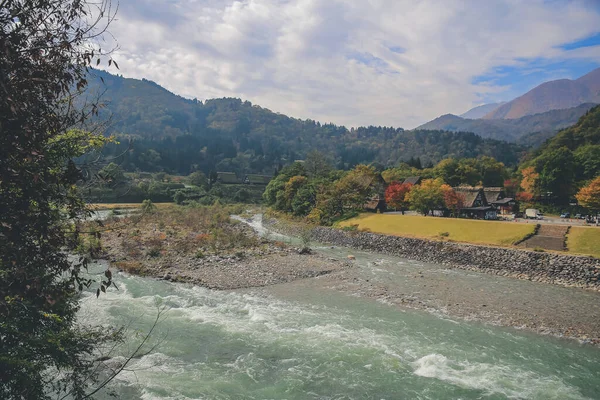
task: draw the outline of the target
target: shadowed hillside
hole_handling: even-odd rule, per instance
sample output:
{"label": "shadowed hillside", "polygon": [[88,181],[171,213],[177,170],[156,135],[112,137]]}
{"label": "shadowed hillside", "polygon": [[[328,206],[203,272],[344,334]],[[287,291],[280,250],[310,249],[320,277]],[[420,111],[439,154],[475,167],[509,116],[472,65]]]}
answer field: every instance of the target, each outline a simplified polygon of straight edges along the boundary
{"label": "shadowed hillside", "polygon": [[586,103],[573,108],[558,110],[554,110],[539,114],[531,115],[516,119],[466,119],[450,114],[444,115],[422,125],[417,129],[433,129],[453,131],[464,131],[473,132],[483,137],[523,143],[534,146],[539,145],[561,129],[575,124],[582,115],[596,104]]}

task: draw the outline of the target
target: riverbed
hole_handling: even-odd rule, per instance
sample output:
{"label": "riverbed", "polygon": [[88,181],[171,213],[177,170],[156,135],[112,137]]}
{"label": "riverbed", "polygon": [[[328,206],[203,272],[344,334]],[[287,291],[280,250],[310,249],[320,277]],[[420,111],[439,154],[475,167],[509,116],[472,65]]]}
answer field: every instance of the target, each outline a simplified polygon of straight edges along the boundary
{"label": "riverbed", "polygon": [[[494,317],[499,324],[509,314],[497,303],[510,302],[525,315],[534,307],[558,309],[557,314],[573,314],[570,305],[580,302],[583,311],[597,315],[597,293],[458,270],[373,254],[353,252],[349,249],[313,246],[320,253],[332,258],[341,258],[352,252],[355,257],[354,268],[325,276],[261,288],[230,291],[218,291],[190,285],[120,274],[115,277],[120,290],[110,290],[98,299],[91,292],[83,299],[80,319],[85,322],[129,326],[131,332],[146,332],[156,315],[157,303],[168,308],[153,338],[161,343],[153,353],[134,360],[114,383],[113,388],[121,399],[479,399],[592,399],[600,397],[600,349],[574,341],[493,324]],[[473,307],[460,316],[452,299],[458,292],[471,299]],[[131,334],[130,346],[140,339]],[[124,355],[131,347],[120,350]],[[488,322],[482,322],[489,313]]]}

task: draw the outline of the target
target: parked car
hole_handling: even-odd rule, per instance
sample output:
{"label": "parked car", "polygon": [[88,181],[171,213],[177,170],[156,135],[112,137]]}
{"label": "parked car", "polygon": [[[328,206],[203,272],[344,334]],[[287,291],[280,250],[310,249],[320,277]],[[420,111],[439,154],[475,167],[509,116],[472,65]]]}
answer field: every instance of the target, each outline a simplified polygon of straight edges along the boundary
{"label": "parked car", "polygon": [[569,212],[565,212],[561,214],[560,217],[561,218],[570,218],[570,214]]}
{"label": "parked car", "polygon": [[576,219],[586,219],[584,218],[586,217],[581,214],[577,214],[573,217]]}

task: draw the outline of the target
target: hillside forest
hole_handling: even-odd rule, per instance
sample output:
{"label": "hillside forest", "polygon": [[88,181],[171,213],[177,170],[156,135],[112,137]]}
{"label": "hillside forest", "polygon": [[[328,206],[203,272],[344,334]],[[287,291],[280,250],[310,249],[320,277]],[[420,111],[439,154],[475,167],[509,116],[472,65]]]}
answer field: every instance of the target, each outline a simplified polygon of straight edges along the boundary
{"label": "hillside forest", "polygon": [[[101,157],[112,162],[96,175],[100,178],[87,192],[89,200],[111,202],[140,201],[147,198],[156,201],[172,201],[177,196],[178,202],[195,201],[210,205],[217,199],[227,202],[259,202],[264,186],[223,184],[217,180],[217,172],[231,172],[241,177],[252,172],[275,177],[263,196],[267,204],[301,215],[308,215],[317,203],[321,187],[330,187],[353,171],[369,168],[384,185],[401,181],[408,176],[437,179],[451,187],[463,185],[505,186],[510,194],[523,201],[538,202],[549,207],[563,207],[574,200],[578,190],[599,174],[599,108],[595,107],[585,113],[578,123],[563,130],[534,151],[519,144],[482,137],[473,133],[432,130],[406,130],[399,128],[373,126],[353,128],[291,118],[238,99],[190,100],[176,95],[148,80],[129,79],[94,70],[88,93],[101,95],[104,105],[94,123],[109,121],[102,128],[116,139],[104,147]],[[291,178],[298,176],[288,190],[285,204],[276,198]],[[79,159],[83,164],[99,154],[89,154]],[[383,196],[381,183],[377,188],[373,190]],[[297,160],[302,165],[292,167]]]}

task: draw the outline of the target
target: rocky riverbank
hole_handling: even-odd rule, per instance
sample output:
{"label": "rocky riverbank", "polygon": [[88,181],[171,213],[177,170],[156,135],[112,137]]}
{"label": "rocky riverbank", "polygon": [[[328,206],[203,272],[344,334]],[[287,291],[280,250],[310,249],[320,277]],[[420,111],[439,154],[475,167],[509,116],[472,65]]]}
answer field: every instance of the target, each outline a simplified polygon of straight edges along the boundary
{"label": "rocky riverbank", "polygon": [[[355,267],[336,272],[317,280],[297,282],[293,285],[313,285],[379,301],[398,307],[425,310],[438,315],[525,329],[536,333],[579,340],[584,343],[600,345],[600,321],[597,317],[600,294],[597,287],[582,280],[566,280],[563,273],[560,280],[550,277],[559,270],[555,267],[543,276],[540,270],[544,264],[544,256],[558,264],[562,259],[553,254],[519,251],[514,254],[507,249],[456,244],[422,241],[355,232],[350,233],[327,228],[310,228],[312,240],[336,246],[319,250],[324,254],[341,258],[351,253]],[[271,229],[294,236],[307,235],[307,226],[266,219],[262,222]],[[593,271],[596,260],[585,257],[567,257],[570,263],[584,261],[571,276],[577,276],[585,266]],[[499,251],[507,269],[483,267],[492,264],[495,251]],[[421,255],[418,251],[435,252],[448,247],[460,249],[453,252]],[[475,264],[472,258],[479,254],[486,254],[481,263]],[[529,262],[529,266],[518,266],[518,262]],[[465,265],[459,264],[461,260],[473,263]],[[581,290],[576,287],[584,287],[591,290]],[[554,283],[559,285],[550,285],[542,282]]]}
{"label": "rocky riverbank", "polygon": [[190,283],[213,289],[223,290],[265,286],[325,275],[348,267],[349,263],[344,260],[335,260],[312,253],[307,249],[293,247],[281,242],[267,240],[258,236],[248,225],[230,219],[226,211],[215,208],[196,209],[179,207],[161,211],[139,218],[135,216],[106,222],[107,231],[101,236],[102,257],[110,261],[111,266],[119,270],[142,276],[149,276],[170,281]]}
{"label": "rocky riverbank", "polygon": [[[440,264],[448,267],[482,272],[521,279],[600,291],[600,260],[590,257],[566,255],[547,252],[540,252],[508,248],[495,247],[401,237],[354,231],[349,232],[327,227],[314,227],[309,230],[311,240],[319,242],[396,256],[419,261]],[[306,226],[272,219],[265,219],[264,223],[274,230],[292,235],[306,234],[307,230]]]}

